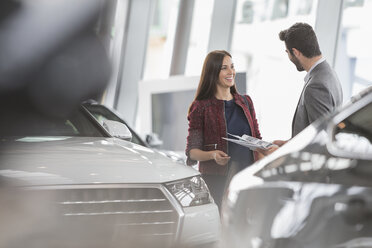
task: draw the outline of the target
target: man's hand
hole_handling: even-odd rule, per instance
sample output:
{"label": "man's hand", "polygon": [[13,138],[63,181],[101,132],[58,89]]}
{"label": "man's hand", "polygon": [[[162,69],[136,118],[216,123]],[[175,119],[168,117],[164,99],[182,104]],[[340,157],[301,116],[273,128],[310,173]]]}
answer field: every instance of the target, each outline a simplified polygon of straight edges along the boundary
{"label": "man's hand", "polygon": [[286,140],[276,140],[272,142],[274,144],[280,147],[286,143],[288,142],[288,140],[284,141]]}
{"label": "man's hand", "polygon": [[216,162],[218,164],[222,166],[225,166],[229,161],[231,157],[227,155],[227,154],[222,151],[218,150],[214,150],[216,151],[211,151],[212,153],[212,157]]}
{"label": "man's hand", "polygon": [[268,149],[263,149],[257,148],[256,151],[260,154],[258,155],[262,155],[263,156],[259,156],[259,159],[272,153],[278,149],[279,147],[278,145],[274,144],[275,145],[270,145],[272,146],[268,147]]}

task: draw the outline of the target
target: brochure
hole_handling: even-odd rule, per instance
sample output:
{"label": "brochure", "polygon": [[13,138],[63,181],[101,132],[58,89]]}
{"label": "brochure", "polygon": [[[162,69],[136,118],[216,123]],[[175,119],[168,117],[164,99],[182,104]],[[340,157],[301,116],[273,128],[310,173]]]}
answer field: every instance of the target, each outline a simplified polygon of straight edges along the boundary
{"label": "brochure", "polygon": [[224,139],[231,142],[247,147],[253,151],[257,149],[257,148],[267,150],[270,146],[274,145],[272,143],[255,138],[251,136],[245,134],[241,136],[235,135],[228,133],[228,135],[234,137],[238,139],[226,138],[223,137],[223,140]]}

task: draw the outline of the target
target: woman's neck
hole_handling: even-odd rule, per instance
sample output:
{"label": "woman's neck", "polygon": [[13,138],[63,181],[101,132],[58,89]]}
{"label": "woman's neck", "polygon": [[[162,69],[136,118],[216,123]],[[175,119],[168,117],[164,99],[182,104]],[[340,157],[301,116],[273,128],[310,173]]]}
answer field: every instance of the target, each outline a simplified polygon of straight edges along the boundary
{"label": "woman's neck", "polygon": [[223,89],[218,87],[217,86],[217,91],[215,95],[216,98],[220,100],[232,100],[233,98],[233,96],[230,91],[230,88]]}

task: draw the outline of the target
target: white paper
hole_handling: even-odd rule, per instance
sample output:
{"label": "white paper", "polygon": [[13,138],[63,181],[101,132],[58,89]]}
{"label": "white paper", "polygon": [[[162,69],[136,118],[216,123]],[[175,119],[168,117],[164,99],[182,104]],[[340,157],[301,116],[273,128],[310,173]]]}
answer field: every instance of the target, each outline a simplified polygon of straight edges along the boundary
{"label": "white paper", "polygon": [[236,138],[238,139],[224,138],[223,136],[223,140],[224,139],[231,142],[247,147],[252,150],[256,150],[257,148],[266,150],[267,149],[274,144],[261,140],[245,134],[241,136],[230,134],[229,133],[227,134],[231,136]]}

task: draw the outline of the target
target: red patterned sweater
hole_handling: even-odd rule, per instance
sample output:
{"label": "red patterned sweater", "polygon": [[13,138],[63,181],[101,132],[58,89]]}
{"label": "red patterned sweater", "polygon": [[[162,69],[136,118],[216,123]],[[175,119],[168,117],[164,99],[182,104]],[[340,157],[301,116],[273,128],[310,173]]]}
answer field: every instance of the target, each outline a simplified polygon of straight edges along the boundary
{"label": "red patterned sweater", "polygon": [[[190,150],[196,148],[205,151],[220,150],[228,154],[228,142],[221,137],[227,137],[226,121],[224,114],[224,100],[219,100],[214,97],[213,98],[204,100],[196,100],[192,103],[188,117],[189,125],[186,150],[187,160],[187,165],[192,165],[197,163],[197,161],[190,159]],[[252,100],[248,95],[244,95],[234,94],[233,96],[236,104],[242,108],[250,126],[253,138],[254,137],[261,139],[261,135],[259,130]],[[219,175],[227,175],[227,166],[218,165],[214,160],[209,160],[207,161],[199,162],[199,170],[202,174]],[[243,97],[247,99],[249,107],[247,105]],[[254,153],[255,161],[258,155]]]}

